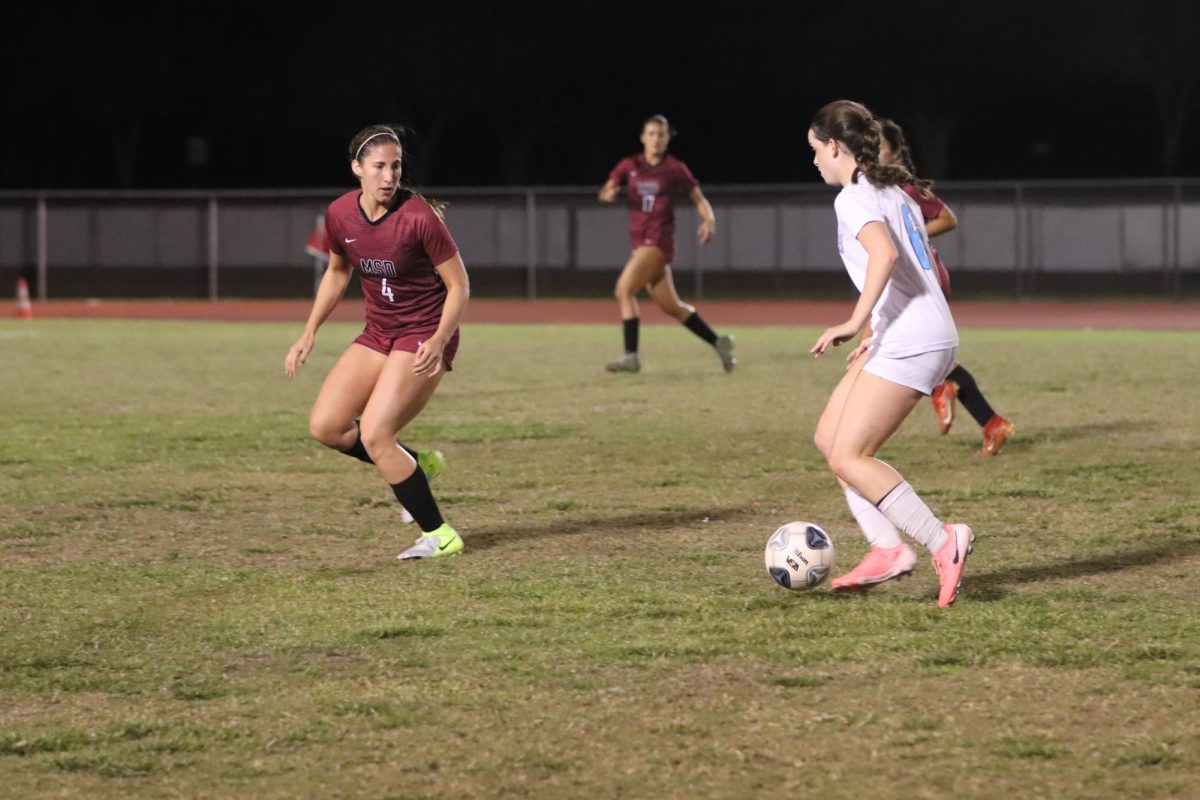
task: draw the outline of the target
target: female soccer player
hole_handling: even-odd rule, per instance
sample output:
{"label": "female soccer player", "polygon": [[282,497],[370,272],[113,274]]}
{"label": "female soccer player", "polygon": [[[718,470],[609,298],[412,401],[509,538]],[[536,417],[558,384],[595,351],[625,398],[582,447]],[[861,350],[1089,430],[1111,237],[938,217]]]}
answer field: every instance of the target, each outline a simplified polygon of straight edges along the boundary
{"label": "female soccer player", "polygon": [[441,471],[441,454],[419,454],[397,442],[398,433],[422,411],[451,365],[459,344],[459,324],[467,304],[469,285],[466,269],[438,208],[401,182],[405,157],[404,128],[375,124],[360,131],[349,145],[350,166],[361,186],[330,203],[325,217],[330,247],[330,260],[303,332],[285,357],[285,373],[293,377],[312,351],[316,333],[341,298],[357,266],[366,306],[366,327],[335,363],[323,384],[310,414],[310,432],[323,445],[374,465],[424,533],[398,559],[445,557],[462,551],[464,541],[443,518],[429,487],[426,471]]}
{"label": "female soccer player", "polygon": [[899,529],[927,548],[939,577],[938,607],[953,604],[974,536],[968,525],[942,523],[895,469],[874,457],[922,397],[943,381],[955,361],[958,342],[957,331],[937,279],[919,208],[900,187],[914,179],[902,166],[880,164],[880,125],[863,105],[845,99],[827,105],[815,115],[808,134],[815,164],[826,183],[842,187],[835,201],[839,253],[860,296],[849,319],[824,331],[809,352],[816,357],[862,333],[863,338],[848,356],[848,371],[834,390],[818,422],[814,441],[843,487],[849,506],[872,548],[861,563],[831,584],[834,590],[861,589],[912,572],[916,554],[899,538]]}
{"label": "female soccer player", "polygon": [[624,356],[605,367],[609,372],[639,372],[638,347],[640,318],[637,294],[644,287],[662,309],[715,349],[726,373],[735,368],[734,337],[727,335],[718,336],[691,306],[680,299],[674,286],[670,264],[675,254],[674,215],[674,195],[687,195],[696,206],[702,219],[697,237],[702,244],[710,243],[715,233],[715,218],[711,207],[687,165],[666,153],[672,133],[665,116],[655,115],[645,120],[640,138],[644,153],[623,159],[613,169],[598,195],[600,201],[610,203],[616,200],[621,184],[626,184],[629,201],[630,233],[633,250],[618,279],[615,292],[623,322]]}
{"label": "female soccer player", "polygon": [[[957,362],[944,382],[933,390],[931,401],[938,418],[940,434],[947,435],[954,420],[954,401],[957,396],[983,430],[983,443],[977,455],[987,457],[998,453],[1014,430],[1011,421],[997,414],[985,398],[972,375]],[[914,182],[901,187],[918,203],[925,221],[927,235],[932,238],[957,228],[957,217],[931,190],[932,182],[919,178],[902,130],[894,121],[880,118],[883,136],[880,147],[880,161],[885,164],[899,163],[913,176]],[[942,291],[948,296],[950,292],[950,276],[936,249],[931,247]]]}

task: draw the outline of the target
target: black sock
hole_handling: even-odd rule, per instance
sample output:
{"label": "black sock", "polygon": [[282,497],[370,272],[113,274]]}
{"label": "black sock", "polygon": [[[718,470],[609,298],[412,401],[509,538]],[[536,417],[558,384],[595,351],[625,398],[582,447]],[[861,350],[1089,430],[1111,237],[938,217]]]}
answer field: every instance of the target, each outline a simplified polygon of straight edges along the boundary
{"label": "black sock", "polygon": [[423,532],[428,533],[435,530],[445,523],[432,493],[425,475],[419,465],[410,477],[391,486],[396,498],[412,516]]}
{"label": "black sock", "polygon": [[715,347],[718,337],[716,334],[699,315],[697,312],[693,312],[682,322],[686,327],[696,335],[710,345]]}
{"label": "black sock", "polygon": [[348,449],[340,451],[347,455],[369,464],[374,464],[373,460],[367,452],[362,442],[358,421],[355,419],[356,433],[356,438],[354,444]]}
{"label": "black sock", "polygon": [[397,442],[397,445],[410,455],[415,461],[418,460],[418,451],[415,450],[403,444],[404,443]]}
{"label": "black sock", "polygon": [[629,319],[623,319],[623,326],[624,350],[626,354],[637,354],[639,347],[639,331],[640,319],[636,317]]}
{"label": "black sock", "polygon": [[958,399],[981,427],[986,425],[989,420],[996,414],[979,389],[973,376],[961,365],[957,365],[946,378],[958,384]]}

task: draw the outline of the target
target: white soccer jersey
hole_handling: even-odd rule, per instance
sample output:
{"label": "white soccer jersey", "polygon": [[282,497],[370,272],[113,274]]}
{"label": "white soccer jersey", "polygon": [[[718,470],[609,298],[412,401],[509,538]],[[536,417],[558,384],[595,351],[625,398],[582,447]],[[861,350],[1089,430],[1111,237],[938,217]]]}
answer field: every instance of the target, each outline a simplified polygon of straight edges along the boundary
{"label": "white soccer jersey", "polygon": [[876,221],[885,223],[899,254],[889,280],[872,312],[873,352],[885,357],[900,358],[958,346],[957,331],[944,295],[940,288],[921,212],[917,204],[899,186],[876,188],[860,173],[856,180],[842,189],[834,202],[838,223],[838,248],[852,281],[861,293],[866,279],[868,254],[857,238],[865,224]]}

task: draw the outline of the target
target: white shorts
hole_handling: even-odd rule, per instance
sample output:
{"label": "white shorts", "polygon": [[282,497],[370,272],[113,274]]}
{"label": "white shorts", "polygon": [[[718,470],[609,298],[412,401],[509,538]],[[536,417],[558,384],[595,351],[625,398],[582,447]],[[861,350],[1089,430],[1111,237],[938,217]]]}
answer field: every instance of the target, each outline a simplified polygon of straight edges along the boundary
{"label": "white shorts", "polygon": [[930,395],[933,389],[944,381],[956,362],[958,347],[899,358],[890,358],[871,353],[862,370],[894,383],[917,390],[926,395]]}

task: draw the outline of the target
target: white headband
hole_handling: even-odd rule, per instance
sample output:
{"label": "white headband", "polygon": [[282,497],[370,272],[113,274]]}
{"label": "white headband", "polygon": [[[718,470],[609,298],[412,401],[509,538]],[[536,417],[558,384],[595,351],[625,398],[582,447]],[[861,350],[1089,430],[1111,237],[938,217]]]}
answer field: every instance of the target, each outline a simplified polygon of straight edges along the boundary
{"label": "white headband", "polygon": [[395,133],[391,131],[384,131],[371,135],[364,140],[358,149],[355,156],[355,161],[360,160],[361,153],[366,144],[374,138],[381,136],[389,136],[395,140],[399,144],[400,142]]}

